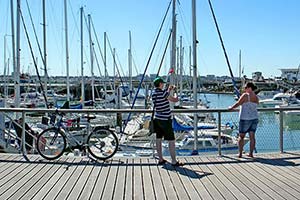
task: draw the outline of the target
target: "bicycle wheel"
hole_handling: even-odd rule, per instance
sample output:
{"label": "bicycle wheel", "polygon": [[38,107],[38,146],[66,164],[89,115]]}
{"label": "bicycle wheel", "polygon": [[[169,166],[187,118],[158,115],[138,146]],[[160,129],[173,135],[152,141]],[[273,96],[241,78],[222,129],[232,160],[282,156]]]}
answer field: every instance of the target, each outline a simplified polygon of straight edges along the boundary
{"label": "bicycle wheel", "polygon": [[94,157],[101,160],[105,160],[112,157],[116,152],[118,148],[118,139],[114,132],[110,130],[106,129],[99,129],[97,130],[92,132],[88,137],[87,142],[88,146],[87,147],[90,154]]}
{"label": "bicycle wheel", "polygon": [[48,160],[53,160],[59,158],[63,153],[66,147],[66,139],[63,132],[60,130],[56,128],[50,128],[45,130],[40,134],[38,135],[37,140],[37,145],[36,145],[38,153],[44,158]]}

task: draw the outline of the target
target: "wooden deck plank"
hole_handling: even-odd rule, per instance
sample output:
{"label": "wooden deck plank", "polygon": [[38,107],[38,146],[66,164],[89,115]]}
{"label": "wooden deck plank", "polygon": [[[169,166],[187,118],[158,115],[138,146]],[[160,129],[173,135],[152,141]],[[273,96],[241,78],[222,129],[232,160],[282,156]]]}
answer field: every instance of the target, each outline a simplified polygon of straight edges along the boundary
{"label": "wooden deck plank", "polygon": [[[223,168],[219,169],[218,167],[222,166],[221,165],[221,161],[220,164],[208,165],[207,165],[210,170],[214,172],[214,173],[221,183],[223,183],[228,189],[235,197],[236,198],[240,200],[244,199],[248,199],[247,198],[243,193],[244,192],[240,190],[238,186],[234,185],[234,183],[226,176],[227,174],[223,172],[224,170]],[[207,162],[218,162],[218,160],[212,157],[206,157],[202,159],[202,161]]]}
{"label": "wooden deck plank", "polygon": [[[284,197],[279,194],[281,193],[275,192],[277,191],[273,189],[272,185],[266,184],[264,179],[262,179],[259,177],[257,175],[255,171],[250,171],[252,170],[247,167],[243,165],[248,162],[252,162],[251,160],[249,161],[249,159],[237,159],[241,162],[234,165],[235,169],[242,172],[247,178],[249,182],[253,182],[252,183],[251,185],[255,185],[262,189],[267,195],[273,199],[284,199]],[[263,193],[262,194],[263,196]]]}
{"label": "wooden deck plank", "polygon": [[154,165],[150,165],[150,171],[153,183],[153,187],[155,198],[156,199],[162,200],[166,200],[167,198],[165,191],[165,187],[163,183],[162,184],[162,179],[160,175],[159,174],[158,167],[161,167],[157,165],[155,160],[154,159],[155,164]]}
{"label": "wooden deck plank", "polygon": [[210,175],[203,178],[202,180],[207,187],[207,188],[210,192],[210,193],[214,200],[215,199],[222,199],[226,198],[231,199],[236,199],[216,177],[215,173],[209,169],[207,165],[211,163],[209,163],[204,162],[200,157],[195,157],[194,160],[196,163],[200,163],[197,165],[199,166],[201,170],[205,171],[205,172],[210,174]]}
{"label": "wooden deck plank", "polygon": [[23,165],[21,161],[17,163],[18,167],[14,170],[9,172],[8,173],[5,177],[0,180],[0,185],[1,189],[0,193],[0,197],[9,189],[13,186],[25,176],[34,168],[35,164],[27,162],[24,162]]}
{"label": "wooden deck plank", "polygon": [[168,199],[173,199],[171,200],[180,199],[177,196],[175,189],[173,185],[173,183],[170,176],[169,175],[168,171],[166,170],[164,166],[159,166],[158,169],[158,174],[162,179],[163,185],[166,187],[164,187],[167,198]]}
{"label": "wooden deck plank", "polygon": [[[26,176],[31,176],[33,175],[30,173],[34,172],[35,174],[34,164],[30,164],[26,165],[21,165],[24,166],[17,174],[13,173],[12,173],[4,179],[2,181],[4,180],[6,182],[2,183],[1,182],[1,186],[0,199],[7,199],[24,184],[28,181],[27,180]],[[16,170],[15,172],[17,172]]]}
{"label": "wooden deck plank", "polygon": [[201,175],[200,175],[189,166],[187,162],[185,162],[185,165],[181,167],[177,167],[176,170],[183,187],[185,190],[187,194],[190,199],[201,199],[198,192],[197,193],[198,188],[195,188],[191,180],[192,179],[197,179],[201,178]]}
{"label": "wooden deck plank", "polygon": [[7,161],[10,161],[14,160],[18,157],[20,156],[16,154],[0,154],[0,172],[1,172],[4,166],[7,165],[11,164],[12,163]]}
{"label": "wooden deck plank", "polygon": [[11,170],[14,165],[17,166],[16,164],[20,161],[22,161],[23,157],[16,155],[9,155],[11,156],[7,156],[4,160],[1,160],[0,165],[0,177],[3,178],[3,175],[8,173],[7,172],[6,170]]}
{"label": "wooden deck plank", "polygon": [[209,161],[213,162],[218,161],[221,163],[219,164],[214,165],[225,177],[231,181],[234,186],[240,190],[247,198],[252,200],[256,200],[260,199],[259,196],[257,196],[256,192],[253,192],[248,186],[248,181],[242,178],[241,177],[241,173],[240,175],[237,171],[229,170],[228,168],[229,164],[225,162],[219,157],[208,157]]}
{"label": "wooden deck plank", "polygon": [[155,164],[154,159],[147,159],[143,158],[141,159],[142,169],[142,179],[144,191],[144,196],[146,200],[154,200],[155,198],[155,193],[153,183],[152,175],[150,169],[150,165],[156,165],[156,162]]}
{"label": "wooden deck plank", "polygon": [[278,181],[268,174],[262,171],[256,171],[256,163],[254,162],[248,162],[241,166],[242,167],[250,172],[255,172],[255,176],[259,179],[265,184],[269,186],[274,191],[280,195],[281,197],[291,199],[296,199],[296,198],[284,189],[282,187],[282,183],[276,182]]}
{"label": "wooden deck plank", "polygon": [[82,158],[75,158],[74,162],[67,168],[65,169],[66,171],[62,176],[51,189],[50,191],[45,198],[46,199],[54,199],[52,198],[62,199],[66,198],[74,183],[73,181],[77,179],[78,173],[79,175],[81,171],[79,167],[82,166]]}
{"label": "wooden deck plank", "polygon": [[23,195],[35,185],[37,181],[41,179],[47,171],[47,170],[51,169],[52,166],[45,163],[33,163],[34,166],[32,170],[27,174],[12,187],[8,190],[6,191],[7,195],[3,196],[4,199],[16,199],[23,196]]}
{"label": "wooden deck plank", "polygon": [[190,169],[189,173],[193,173],[189,175],[191,177],[190,180],[195,189],[195,190],[198,194],[200,199],[207,200],[211,200],[213,199],[204,185],[201,180],[201,179],[209,174],[201,170],[199,170],[198,163],[195,163],[194,157],[189,157],[191,158],[186,157],[185,160],[186,164],[190,163],[189,164]]}
{"label": "wooden deck plank", "polygon": [[300,196],[300,194],[297,190],[293,189],[293,186],[299,187],[299,185],[294,184],[288,180],[283,176],[280,174],[276,173],[273,169],[271,171],[269,167],[263,169],[260,165],[260,163],[255,161],[256,162],[247,163],[252,169],[256,171],[267,179],[275,185],[275,190],[279,189],[285,191],[281,194],[286,194],[288,198],[290,199],[295,198],[295,199]]}
{"label": "wooden deck plank", "polygon": [[142,176],[141,167],[141,159],[139,158],[135,159],[134,160],[133,177],[133,199],[144,199],[144,192]]}
{"label": "wooden deck plank", "polygon": [[32,162],[28,162],[20,155],[0,155],[0,195],[0,199],[33,199],[37,200],[44,199],[111,199],[191,199],[249,199],[253,200],[290,199],[299,199],[300,193],[300,184],[299,180],[300,172],[300,158],[299,153],[290,153],[288,154],[256,154],[256,159],[244,158],[240,159],[233,155],[221,156],[198,156],[178,158],[187,162],[185,166],[175,168],[169,164],[162,166],[156,164],[157,160],[150,158],[119,158],[112,161],[103,163],[97,162],[87,163],[85,157],[63,157],[58,161],[47,161],[37,162],[41,158],[36,155],[28,155]]}
{"label": "wooden deck plank", "polygon": [[[266,156],[263,158],[257,158],[256,161],[261,165],[259,165],[261,169],[269,171],[269,173],[271,172],[276,174],[276,178],[278,176],[282,180],[284,180],[288,182],[287,184],[291,185],[295,184],[300,187],[299,178],[300,180],[300,174],[296,172],[300,170],[290,170],[290,166],[291,168],[295,168],[295,163],[288,158],[285,157],[285,156],[278,159],[270,156]],[[272,163],[273,164],[269,164],[271,159]]]}
{"label": "wooden deck plank", "polygon": [[[8,159],[8,158],[13,156],[17,156],[17,154],[10,154],[0,153],[0,160],[2,161]],[[0,163],[1,165],[1,161]]]}
{"label": "wooden deck plank", "polygon": [[126,172],[127,164],[125,159],[118,159],[119,165],[118,164],[117,179],[115,185],[114,191],[112,199],[123,199],[124,197],[125,188],[126,180]]}
{"label": "wooden deck plank", "polygon": [[178,167],[174,167],[170,165],[166,165],[165,168],[166,169],[168,169],[168,173],[170,177],[170,179],[172,183],[175,190],[176,194],[178,198],[179,199],[190,199],[190,198],[182,183],[180,177],[179,179],[178,171],[175,169]]}
{"label": "wooden deck plank", "polygon": [[67,161],[67,157],[59,161],[49,162],[46,164],[47,166],[43,168],[45,171],[46,172],[41,175],[39,175],[39,174],[32,178],[33,180],[34,181],[30,180],[30,182],[34,183],[31,187],[27,189],[26,194],[25,192],[22,196],[22,199],[32,199],[43,187],[50,179],[57,170],[63,166],[62,162],[63,162]]}
{"label": "wooden deck plank", "polygon": [[[112,161],[107,162],[109,163],[104,162],[103,164],[102,162],[102,168],[100,172],[94,188],[91,194],[90,198],[91,200],[96,199],[101,199],[101,198],[103,194],[104,189],[106,186],[107,181],[109,177],[108,176]],[[106,187],[110,187],[112,186],[108,186]]]}
{"label": "wooden deck plank", "polygon": [[[300,164],[296,165],[297,160],[300,160],[299,158],[296,159],[284,157],[275,157],[271,155],[267,155],[263,157],[267,159],[273,159],[274,162],[278,164],[277,170],[278,169],[279,171],[283,170],[285,173],[285,175],[289,175],[293,179],[300,180],[300,173],[298,168],[297,170],[297,166],[300,166]],[[290,163],[288,164],[281,164],[283,163],[277,160],[279,159],[288,159],[286,160]],[[267,162],[262,162],[265,164],[267,164]],[[284,155],[286,155],[285,153]],[[290,157],[289,155],[288,157]],[[298,182],[297,180],[296,182]]]}
{"label": "wooden deck plank", "polygon": [[129,200],[133,199],[133,189],[134,185],[133,180],[133,167],[134,163],[133,159],[129,158],[131,159],[127,159],[126,164],[126,170],[124,192],[124,200]]}
{"label": "wooden deck plank", "polygon": [[65,192],[61,192],[57,198],[60,199],[78,199],[81,192],[83,188],[86,183],[90,173],[93,167],[89,164],[90,160],[88,158],[84,157],[83,158],[83,159],[78,165],[76,169],[76,171],[70,178],[67,183],[68,184],[65,184],[63,189],[61,189]]}
{"label": "wooden deck plank", "polygon": [[1,162],[3,165],[0,169],[0,177],[1,177],[0,179],[4,177],[4,176],[8,174],[16,168],[21,167],[20,163],[24,163],[25,161],[23,157],[23,156],[18,155],[20,156],[14,157],[15,156],[7,157],[9,158],[5,161]]}
{"label": "wooden deck plank", "polygon": [[118,169],[120,162],[119,164],[119,160],[113,160],[111,165],[110,170],[107,176],[109,176],[108,177],[105,188],[104,187],[103,193],[101,197],[101,199],[113,199],[113,195],[115,188],[116,182],[118,175]]}
{"label": "wooden deck plank", "polygon": [[61,186],[58,191],[58,194],[56,195],[56,199],[67,199],[69,195],[72,191],[74,186],[77,182],[84,170],[86,165],[85,166],[84,162],[79,162],[81,163],[73,163],[75,164],[69,167],[74,168],[74,170],[69,174],[65,176],[64,177],[62,180],[66,180],[65,182],[60,184]]}
{"label": "wooden deck plank", "polygon": [[[89,160],[86,160],[87,163],[86,164],[82,172],[76,181],[75,185],[74,185],[72,190],[68,195],[67,199],[71,199],[71,200],[75,199],[79,199],[79,197],[85,187],[85,186],[87,183],[92,171],[93,171],[94,166],[89,164]],[[82,167],[84,166],[79,166]]]}
{"label": "wooden deck plank", "polygon": [[91,170],[91,171],[85,185],[84,184],[84,188],[82,188],[80,195],[78,198],[79,200],[83,200],[87,199],[91,196],[94,189],[97,181],[99,177],[100,173],[102,169],[102,165],[97,163],[96,163],[92,166],[87,167],[92,169]]}
{"label": "wooden deck plank", "polygon": [[[261,199],[268,200],[272,200],[271,196],[268,195],[263,188],[259,187],[255,182],[255,179],[247,177],[247,173],[244,173],[244,171],[237,167],[237,165],[242,164],[235,158],[218,157],[220,158],[217,158],[225,163],[224,166],[232,174],[242,183],[246,186],[245,187],[252,191],[255,194]],[[250,185],[251,187],[248,186]]]}
{"label": "wooden deck plank", "polygon": [[[205,169],[204,165],[201,160],[197,159],[199,158],[195,156],[193,159],[194,163],[196,163],[198,164],[193,166],[195,166],[194,170],[198,170],[202,172],[205,176],[202,177],[201,180],[202,185],[204,186],[206,191],[202,193],[206,194],[206,192],[209,193],[210,197],[213,199],[224,199],[224,198],[216,188],[211,182],[209,178],[209,176],[213,176],[214,174],[209,171]],[[200,194],[201,197],[204,194]],[[201,190],[200,191],[201,193]]]}
{"label": "wooden deck plank", "polygon": [[50,199],[52,194],[52,199],[56,196],[58,192],[55,190],[59,190],[59,187],[63,186],[58,184],[61,184],[63,180],[62,181],[64,174],[69,173],[74,170],[74,167],[70,167],[71,164],[76,161],[76,158],[70,158],[64,163],[61,164],[63,165],[59,168],[53,169],[57,171],[52,171],[52,175],[51,177],[35,195],[33,198],[33,199],[38,200],[46,198]]}
{"label": "wooden deck plank", "polygon": [[[237,199],[229,189],[224,184],[224,183],[219,180],[215,171],[214,171],[208,166],[212,164],[208,164],[204,165],[201,165],[204,171],[205,170],[213,174],[213,175],[208,177],[211,182],[225,199]],[[209,163],[209,160],[205,157],[198,157],[197,159],[205,163]]]}
{"label": "wooden deck plank", "polygon": [[[67,168],[63,170],[67,170],[51,189],[50,191],[45,198],[46,199],[50,199],[48,200],[55,198],[60,199],[64,199],[70,191],[73,188],[68,186],[74,184],[73,180],[74,181],[77,177],[79,173],[80,175],[81,170],[79,170],[79,166],[81,165],[82,159],[83,158],[75,157],[75,158],[74,162],[69,165],[68,168]],[[79,164],[76,163],[80,162],[79,163]]]}

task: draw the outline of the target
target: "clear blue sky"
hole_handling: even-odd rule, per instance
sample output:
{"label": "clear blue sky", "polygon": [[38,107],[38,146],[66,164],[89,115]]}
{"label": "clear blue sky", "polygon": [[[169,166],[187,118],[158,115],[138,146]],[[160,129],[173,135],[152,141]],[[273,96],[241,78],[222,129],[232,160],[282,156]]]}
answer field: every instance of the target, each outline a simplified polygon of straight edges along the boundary
{"label": "clear blue sky", "polygon": [[[246,76],[250,77],[252,72],[261,71],[265,77],[280,76],[280,68],[297,68],[300,62],[300,25],[299,16],[300,0],[212,0],[212,2],[234,75],[238,77],[238,60],[239,50],[242,50],[242,64]],[[161,22],[170,0],[68,0],[68,28],[70,64],[70,75],[80,75],[80,32],[79,9],[83,5],[85,14],[91,14],[96,30],[101,49],[103,52],[103,36],[106,31],[111,45],[116,50],[118,59],[117,63],[123,73],[128,75],[128,68],[127,53],[129,46],[128,32],[131,31],[132,37],[133,58],[135,65],[132,74],[143,73],[148,58]],[[212,74],[219,75],[229,75],[229,73],[207,0],[197,0],[197,37],[199,41],[198,48],[198,74],[203,75]],[[50,75],[66,75],[64,29],[63,0],[46,0],[48,66]],[[178,22],[177,41],[182,35],[185,50],[184,64],[186,73],[188,73],[189,60],[188,55],[188,49],[191,44],[191,0],[180,0],[180,5],[177,6]],[[4,50],[3,46],[5,34],[11,35],[10,22],[10,9],[8,0],[0,0],[0,42],[1,46],[0,67],[0,74],[3,74],[4,64],[3,58]],[[156,73],[171,25],[171,11],[169,13],[147,73]],[[33,64],[24,32],[23,25],[21,31],[21,71],[36,74]],[[30,7],[39,40],[42,47],[42,1],[34,0],[27,0]],[[27,9],[26,0],[22,0],[22,10],[38,62],[39,68],[43,68],[37,47]],[[84,46],[85,56],[84,75],[90,75],[90,62],[87,26],[84,26]],[[113,75],[112,57],[108,46],[107,51],[108,73]],[[169,49],[161,73],[166,74],[169,68]],[[7,57],[11,57],[11,37],[7,35]],[[104,72],[103,63],[97,46],[95,45],[102,75]],[[98,67],[95,63],[95,74],[99,75]],[[10,64],[10,73],[12,70],[12,64]]]}

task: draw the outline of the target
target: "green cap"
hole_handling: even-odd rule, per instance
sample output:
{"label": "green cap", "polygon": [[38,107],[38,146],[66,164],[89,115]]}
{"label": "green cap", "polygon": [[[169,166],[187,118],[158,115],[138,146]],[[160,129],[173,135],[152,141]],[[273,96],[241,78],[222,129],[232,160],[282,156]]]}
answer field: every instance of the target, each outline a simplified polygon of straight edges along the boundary
{"label": "green cap", "polygon": [[153,82],[155,86],[158,86],[160,82],[161,83],[167,83],[160,77],[156,77]]}

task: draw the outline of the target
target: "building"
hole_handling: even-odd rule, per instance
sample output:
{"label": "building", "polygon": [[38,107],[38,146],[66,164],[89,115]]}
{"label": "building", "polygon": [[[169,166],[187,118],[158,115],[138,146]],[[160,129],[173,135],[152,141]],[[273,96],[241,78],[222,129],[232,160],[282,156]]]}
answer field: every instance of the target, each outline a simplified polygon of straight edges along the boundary
{"label": "building", "polygon": [[264,81],[264,77],[262,76],[262,72],[258,72],[257,70],[257,72],[253,72],[252,75],[252,80],[255,82],[259,82]]}
{"label": "building", "polygon": [[298,80],[300,77],[299,69],[297,68],[287,68],[285,69],[280,69],[281,71],[281,78],[284,79],[291,81],[294,80]]}

